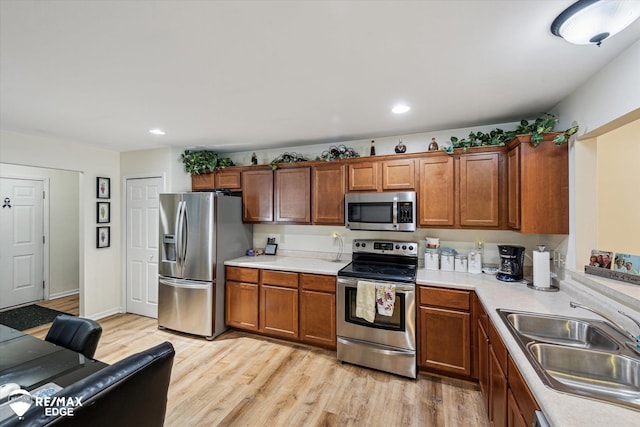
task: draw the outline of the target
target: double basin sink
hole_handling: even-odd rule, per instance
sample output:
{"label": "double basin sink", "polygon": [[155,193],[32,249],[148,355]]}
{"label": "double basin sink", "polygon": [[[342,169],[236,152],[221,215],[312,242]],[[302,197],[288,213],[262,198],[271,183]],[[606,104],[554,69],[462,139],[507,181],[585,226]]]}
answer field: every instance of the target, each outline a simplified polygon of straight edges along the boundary
{"label": "double basin sink", "polygon": [[592,398],[640,410],[640,353],[636,353],[628,343],[629,339],[608,323],[603,321],[497,309],[498,313],[520,346],[545,385],[558,391]]}

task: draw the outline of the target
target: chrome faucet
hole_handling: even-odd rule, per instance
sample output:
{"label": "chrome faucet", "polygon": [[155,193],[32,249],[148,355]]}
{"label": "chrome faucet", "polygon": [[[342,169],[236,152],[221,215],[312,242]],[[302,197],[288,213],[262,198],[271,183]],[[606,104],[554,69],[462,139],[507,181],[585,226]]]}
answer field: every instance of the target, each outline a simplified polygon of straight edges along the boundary
{"label": "chrome faucet", "polygon": [[[569,304],[571,308],[581,308],[592,312],[600,316],[605,319],[613,325],[614,325],[616,329],[624,335],[628,336],[636,347],[640,347],[640,335],[636,336],[623,326],[619,323],[605,314],[598,310],[592,308],[588,306],[572,301],[571,300]],[[640,322],[630,316],[622,311],[617,311],[621,314],[629,318],[640,328]]]}

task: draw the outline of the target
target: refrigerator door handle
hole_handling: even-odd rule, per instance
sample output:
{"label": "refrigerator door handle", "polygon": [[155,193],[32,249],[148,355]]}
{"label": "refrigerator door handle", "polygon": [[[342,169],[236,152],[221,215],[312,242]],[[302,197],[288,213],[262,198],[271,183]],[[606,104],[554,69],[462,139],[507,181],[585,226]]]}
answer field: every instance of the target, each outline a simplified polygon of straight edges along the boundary
{"label": "refrigerator door handle", "polygon": [[188,223],[187,206],[187,202],[183,201],[182,217],[181,244],[182,248],[182,252],[181,256],[183,264],[186,263],[186,259],[188,240]]}
{"label": "refrigerator door handle", "polygon": [[173,287],[177,288],[194,289],[201,289],[209,287],[211,284],[211,282],[205,282],[185,280],[162,277],[159,279],[159,283],[164,285]]}
{"label": "refrigerator door handle", "polygon": [[178,267],[181,272],[184,266],[183,253],[182,242],[183,224],[182,226],[183,218],[183,206],[184,202],[180,201],[178,204],[178,209],[176,217],[176,230],[175,234],[176,238],[176,255]]}

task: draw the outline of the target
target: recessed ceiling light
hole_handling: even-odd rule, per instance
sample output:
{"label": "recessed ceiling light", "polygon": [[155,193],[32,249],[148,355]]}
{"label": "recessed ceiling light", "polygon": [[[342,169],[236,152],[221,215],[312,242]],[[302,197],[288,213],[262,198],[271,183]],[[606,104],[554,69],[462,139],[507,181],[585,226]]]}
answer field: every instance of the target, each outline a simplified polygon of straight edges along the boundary
{"label": "recessed ceiling light", "polygon": [[408,105],[400,104],[401,105],[397,105],[392,108],[392,112],[396,114],[402,114],[407,112],[411,109]]}
{"label": "recessed ceiling light", "polygon": [[166,135],[166,133],[164,130],[157,128],[153,129],[150,129],[149,132],[150,133],[154,135],[158,135],[163,136],[161,135]]}

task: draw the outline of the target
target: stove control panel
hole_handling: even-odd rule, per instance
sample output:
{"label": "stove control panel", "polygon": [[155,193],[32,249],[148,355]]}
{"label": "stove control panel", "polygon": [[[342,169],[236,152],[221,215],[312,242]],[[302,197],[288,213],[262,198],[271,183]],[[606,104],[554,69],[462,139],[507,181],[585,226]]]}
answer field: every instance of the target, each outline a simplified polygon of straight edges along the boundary
{"label": "stove control panel", "polygon": [[354,253],[362,253],[385,254],[397,255],[413,257],[418,257],[418,242],[413,242],[382,240],[358,239],[354,239],[352,249]]}

